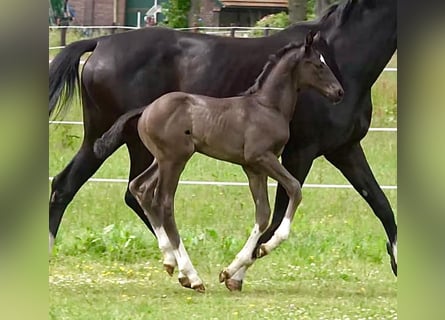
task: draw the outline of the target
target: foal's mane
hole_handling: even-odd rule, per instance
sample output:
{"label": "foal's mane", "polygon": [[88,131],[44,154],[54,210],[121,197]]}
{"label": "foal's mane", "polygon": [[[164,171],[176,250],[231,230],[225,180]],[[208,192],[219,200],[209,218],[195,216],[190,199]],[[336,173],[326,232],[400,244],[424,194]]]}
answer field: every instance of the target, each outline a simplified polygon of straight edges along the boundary
{"label": "foal's mane", "polygon": [[256,79],[253,85],[239,95],[250,95],[256,93],[260,89],[271,72],[278,63],[282,57],[288,53],[288,52],[297,48],[301,48],[303,45],[303,43],[297,43],[293,42],[288,44],[280,49],[274,54],[270,55],[268,61],[264,66],[262,71]]}

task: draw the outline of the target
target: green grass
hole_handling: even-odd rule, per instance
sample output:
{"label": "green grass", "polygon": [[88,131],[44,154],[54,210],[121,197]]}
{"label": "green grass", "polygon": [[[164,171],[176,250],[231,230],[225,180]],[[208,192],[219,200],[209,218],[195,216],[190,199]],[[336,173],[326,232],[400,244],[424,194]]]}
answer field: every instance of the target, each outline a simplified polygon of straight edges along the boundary
{"label": "green grass", "polygon": [[[246,240],[254,223],[253,203],[248,187],[231,187],[180,185],[176,198],[176,218],[179,230],[191,258],[207,288],[205,295],[180,287],[175,276],[171,278],[163,271],[160,251],[154,238],[136,216],[123,202],[125,183],[89,183],[85,184],[67,209],[49,264],[50,312],[51,319],[198,319],[397,319],[397,282],[391,271],[385,248],[386,237],[380,223],[360,195],[352,189],[303,189],[303,201],[297,212],[289,239],[267,257],[259,260],[248,270],[242,293],[232,293],[218,282],[218,274],[235,256]],[[395,132],[369,132],[363,142],[364,149],[376,177],[381,185],[397,185],[397,136]],[[50,125],[49,173],[52,177],[64,168],[78,149],[82,138],[82,126]],[[373,127],[395,127],[397,123],[397,102],[396,73],[383,73],[373,89]],[[189,162],[181,180],[246,181],[242,170],[236,166],[196,155]],[[100,169],[94,176],[104,178],[125,178],[128,173],[129,161],[125,148],[120,148]],[[313,183],[346,184],[344,177],[321,157],[316,160],[306,182]],[[76,101],[66,120],[81,120],[81,109]],[[384,190],[397,215],[397,190]],[[270,187],[269,194],[272,206],[276,188]]]}

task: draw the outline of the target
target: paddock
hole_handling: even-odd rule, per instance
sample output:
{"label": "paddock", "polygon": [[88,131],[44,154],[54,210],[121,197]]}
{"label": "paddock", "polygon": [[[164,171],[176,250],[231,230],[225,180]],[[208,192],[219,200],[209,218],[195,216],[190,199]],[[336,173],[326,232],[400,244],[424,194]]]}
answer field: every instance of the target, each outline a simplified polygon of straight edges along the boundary
{"label": "paddock", "polygon": [[[384,250],[385,236],[378,221],[368,206],[337,170],[321,158],[317,159],[303,187],[303,201],[297,212],[289,239],[270,255],[256,262],[248,274],[244,292],[232,294],[218,280],[218,273],[223,266],[230,262],[242,246],[250,231],[254,213],[246,178],[239,167],[197,155],[193,157],[182,176],[176,199],[176,218],[179,230],[190,255],[207,286],[207,294],[198,295],[179,286],[175,277],[169,279],[162,266],[162,257],[153,236],[123,202],[128,168],[128,157],[124,146],[115,153],[80,191],[67,209],[49,265],[50,313],[54,318],[89,318],[91,314],[97,314],[103,319],[169,319],[175,316],[192,317],[196,319],[270,319],[277,318],[320,319],[397,319],[397,284],[388,264],[388,256]],[[374,111],[372,129],[363,141],[364,149],[375,174],[397,216],[397,134],[396,130],[397,76],[395,72],[384,72],[373,88]],[[79,146],[82,136],[80,106],[75,106],[64,120],[70,123],[50,124],[49,175],[55,175],[70,160]],[[269,189],[271,206],[274,202],[275,185],[271,183]],[[216,217],[225,216],[223,223]],[[396,56],[390,65],[395,66]]]}
{"label": "paddock", "polygon": [[[175,276],[169,279],[162,266],[162,257],[153,236],[123,201],[129,165],[127,153],[124,146],[114,154],[79,192],[68,208],[62,223],[49,265],[50,311],[51,319],[91,319],[92,315],[105,319],[170,319],[176,316],[197,319],[397,319],[397,280],[392,274],[384,247],[386,237],[381,226],[366,203],[335,168],[322,158],[316,160],[303,188],[303,200],[297,212],[289,239],[268,256],[257,261],[247,275],[245,289],[240,293],[231,293],[217,280],[221,268],[229,263],[242,246],[250,232],[254,215],[254,209],[243,171],[236,166],[195,154],[182,175],[176,198],[176,221],[185,245],[195,265],[207,286],[207,291],[203,296],[184,289],[178,284]],[[375,175],[397,215],[397,73],[390,69],[381,75],[373,88],[374,107],[372,129],[363,141],[364,150]],[[50,123],[49,146],[49,177],[53,176],[63,168],[76,152],[82,139],[81,109],[79,104],[63,119],[69,123]],[[276,186],[271,183],[269,187],[270,202],[273,207]],[[394,68],[398,65],[395,55],[387,67]]]}

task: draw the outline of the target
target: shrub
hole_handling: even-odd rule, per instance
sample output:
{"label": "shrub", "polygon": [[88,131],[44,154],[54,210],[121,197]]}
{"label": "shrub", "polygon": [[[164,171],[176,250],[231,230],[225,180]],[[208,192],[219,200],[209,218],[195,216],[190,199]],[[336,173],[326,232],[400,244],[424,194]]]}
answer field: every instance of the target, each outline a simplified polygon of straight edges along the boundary
{"label": "shrub", "polygon": [[[257,21],[254,27],[270,27],[283,28],[288,27],[290,23],[288,14],[285,12],[279,12],[281,13],[267,15]],[[264,31],[262,30],[254,30],[252,34],[254,36],[262,36],[264,35]],[[275,30],[271,30],[271,32],[276,32]]]}
{"label": "shrub", "polygon": [[188,27],[188,13],[190,9],[191,5],[191,0],[171,0],[162,4],[162,12],[166,18],[163,23],[172,28],[183,28]]}

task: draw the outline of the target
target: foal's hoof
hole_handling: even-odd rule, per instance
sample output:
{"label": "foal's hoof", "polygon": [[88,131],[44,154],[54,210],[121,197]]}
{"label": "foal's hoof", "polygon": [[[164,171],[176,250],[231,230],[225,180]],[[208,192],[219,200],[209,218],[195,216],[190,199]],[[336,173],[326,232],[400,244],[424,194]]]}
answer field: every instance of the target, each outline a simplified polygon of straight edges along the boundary
{"label": "foal's hoof", "polygon": [[200,285],[196,285],[191,288],[194,289],[196,292],[203,293],[205,292],[205,288],[203,284],[198,284]]}
{"label": "foal's hoof", "polygon": [[226,287],[231,291],[241,291],[242,289],[242,287],[243,281],[231,279],[226,279],[225,282]]}
{"label": "foal's hoof", "polygon": [[180,277],[182,278],[178,278],[179,283],[184,287],[187,288],[192,288],[190,280],[189,281],[188,277]]}
{"label": "foal's hoof", "polygon": [[256,258],[261,258],[268,254],[267,249],[266,251],[266,246],[263,244],[261,244],[257,249],[256,254]]}
{"label": "foal's hoof", "polygon": [[170,276],[172,276],[174,272],[174,268],[176,267],[166,264],[164,264],[164,268],[169,275]]}
{"label": "foal's hoof", "polygon": [[225,281],[225,280],[229,280],[230,278],[230,276],[226,270],[224,268],[224,270],[220,272],[219,277],[219,282],[221,283]]}

